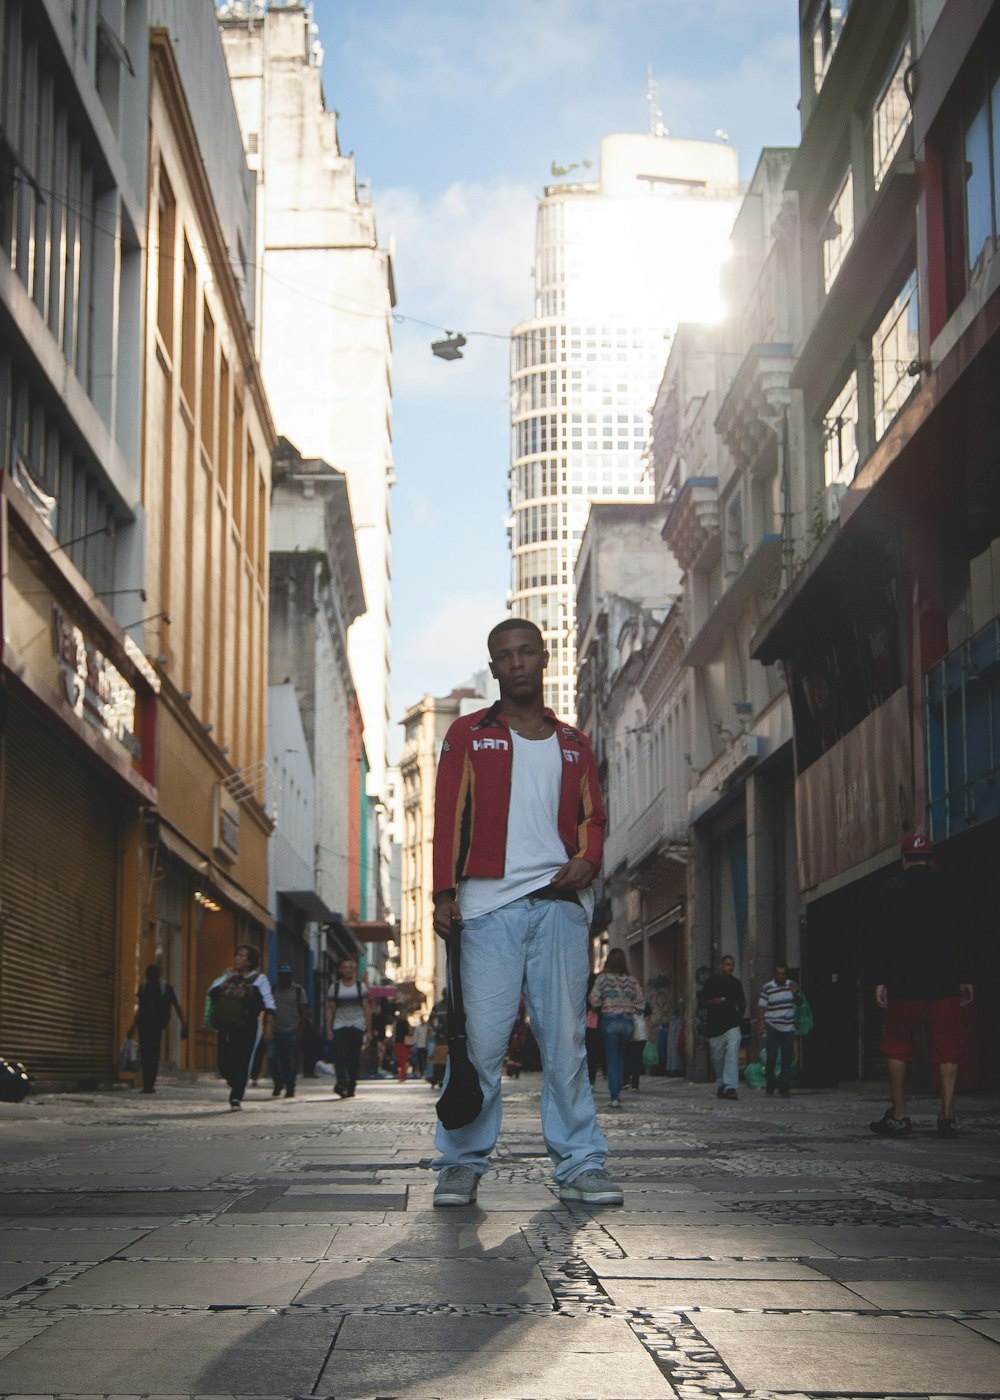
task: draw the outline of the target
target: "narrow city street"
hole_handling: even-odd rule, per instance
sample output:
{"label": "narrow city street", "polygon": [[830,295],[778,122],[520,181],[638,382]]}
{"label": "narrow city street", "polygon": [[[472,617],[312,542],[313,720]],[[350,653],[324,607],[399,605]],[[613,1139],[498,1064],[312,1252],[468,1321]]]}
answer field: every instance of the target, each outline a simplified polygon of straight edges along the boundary
{"label": "narrow city street", "polygon": [[299,1396],[541,1400],[642,1400],[671,1396],[996,1396],[1000,1389],[1000,1100],[968,1100],[959,1142],[938,1141],[930,1099],[915,1101],[913,1139],[884,1143],[866,1129],[884,1106],[878,1090],[802,1092],[786,1102],[743,1088],[739,1103],[718,1101],[710,1087],[649,1078],[617,1114],[600,1114],[611,1146],[610,1168],[625,1184],[625,1209],[566,1207],[555,1199],[538,1129],[539,1075],[509,1085],[502,1147],[473,1209],[431,1211],[433,1094],[421,1083],[364,1082],[355,1100],[338,1101],[324,1080],[305,1081],[293,1102],[251,1088],[242,1113],[229,1112],[221,1084],[161,1085],[154,1100],[127,1089],[0,1106],[0,1307],[0,1392],[7,1396]]}

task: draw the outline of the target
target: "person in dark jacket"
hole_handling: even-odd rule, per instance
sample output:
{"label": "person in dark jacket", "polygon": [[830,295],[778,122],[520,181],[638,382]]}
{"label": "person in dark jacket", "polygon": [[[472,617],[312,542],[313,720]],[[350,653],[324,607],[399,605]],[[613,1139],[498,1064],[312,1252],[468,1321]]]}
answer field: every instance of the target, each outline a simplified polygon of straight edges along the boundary
{"label": "person in dark jacket", "polygon": [[698,994],[698,1006],[705,1014],[706,1028],[717,1085],[717,1097],[732,1100],[738,1099],[739,1055],[742,1034],[741,1025],[746,1006],[746,997],[741,983],[734,975],[735,962],[732,956],[726,955],[720,960],[719,971],[707,977]]}
{"label": "person in dark jacket", "polygon": [[146,969],[144,982],[137,990],[134,1019],[129,1035],[137,1031],[140,1047],[143,1093],[153,1093],[158,1072],[163,1034],[170,1019],[171,1007],[175,1010],[180,1022],[182,1039],[187,1037],[187,1028],[182,1009],[172,986],[161,980],[159,965],[151,964]]}
{"label": "person in dark jacket", "polygon": [[883,1137],[906,1137],[913,1131],[906,1104],[906,1065],[914,1061],[916,1037],[922,1024],[930,1027],[931,1061],[939,1071],[941,1090],[941,1113],[937,1121],[937,1136],[948,1139],[958,1136],[954,1119],[954,1096],[959,1062],[966,1040],[960,1009],[973,1001],[974,991],[967,964],[968,916],[960,888],[946,875],[934,867],[932,841],[920,833],[906,835],[901,843],[902,873],[884,884],[878,899],[874,973],[876,1002],[887,1011],[879,1047],[886,1057],[892,1105],[882,1118],[869,1124],[871,1131]]}

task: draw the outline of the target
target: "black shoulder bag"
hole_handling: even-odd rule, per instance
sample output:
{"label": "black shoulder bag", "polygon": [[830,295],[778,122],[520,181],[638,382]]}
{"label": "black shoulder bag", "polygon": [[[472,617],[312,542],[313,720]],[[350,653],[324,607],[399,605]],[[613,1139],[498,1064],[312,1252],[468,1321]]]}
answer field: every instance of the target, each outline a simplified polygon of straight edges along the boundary
{"label": "black shoulder bag", "polygon": [[448,1058],[447,1081],[436,1105],[437,1116],[446,1130],[453,1130],[466,1126],[477,1118],[482,1110],[484,1099],[477,1072],[468,1055],[465,1014],[461,982],[461,923],[455,919],[448,943],[447,961],[448,1031]]}

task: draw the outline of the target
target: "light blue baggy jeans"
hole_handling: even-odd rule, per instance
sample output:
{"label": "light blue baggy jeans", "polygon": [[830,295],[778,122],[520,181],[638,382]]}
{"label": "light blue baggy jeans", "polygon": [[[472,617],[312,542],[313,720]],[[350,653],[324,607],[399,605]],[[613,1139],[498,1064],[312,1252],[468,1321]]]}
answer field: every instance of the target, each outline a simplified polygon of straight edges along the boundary
{"label": "light blue baggy jeans", "polygon": [[734,1026],[716,1037],[712,1037],[709,1042],[714,1069],[718,1086],[726,1090],[737,1090],[739,1081],[739,1053],[742,1037],[741,1026]]}
{"label": "light blue baggy jeans", "polygon": [[441,1157],[433,1163],[436,1171],[452,1165],[470,1166],[480,1176],[486,1171],[500,1131],[502,1114],[500,1090],[504,1058],[522,992],[541,1055],[544,1077],[541,1098],[542,1133],[559,1183],[571,1182],[584,1171],[603,1169],[608,1147],[599,1129],[587,1070],[584,1035],[586,994],[589,971],[589,920],[580,905],[564,901],[536,900],[529,895],[465,923],[461,944],[461,971],[470,1058],[478,1072],[484,1097],[483,1110],[470,1125],[451,1131],[438,1124],[435,1142]]}

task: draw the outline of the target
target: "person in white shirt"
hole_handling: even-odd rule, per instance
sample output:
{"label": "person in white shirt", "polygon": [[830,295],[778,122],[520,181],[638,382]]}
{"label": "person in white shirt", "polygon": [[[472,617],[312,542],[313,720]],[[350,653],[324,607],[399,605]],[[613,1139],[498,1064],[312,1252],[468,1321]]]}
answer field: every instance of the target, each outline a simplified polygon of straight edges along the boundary
{"label": "person in white shirt", "polygon": [[232,1109],[240,1109],[259,1042],[270,1043],[275,1005],[271,985],[266,975],[258,971],[259,951],[250,945],[241,945],[236,951],[232,965],[210,985],[206,1002],[206,1022],[217,1031],[219,1073],[229,1086],[229,1104]]}
{"label": "person in white shirt", "polygon": [[795,1039],[795,1009],[802,999],[797,985],[787,978],[787,968],[783,962],[775,962],[773,979],[762,987],[759,997],[759,1034],[766,1039],[766,1091],[768,1096],[773,1096],[776,1085],[775,1067],[778,1053],[782,1059],[777,1082],[780,1097],[790,1097],[790,1078]]}

